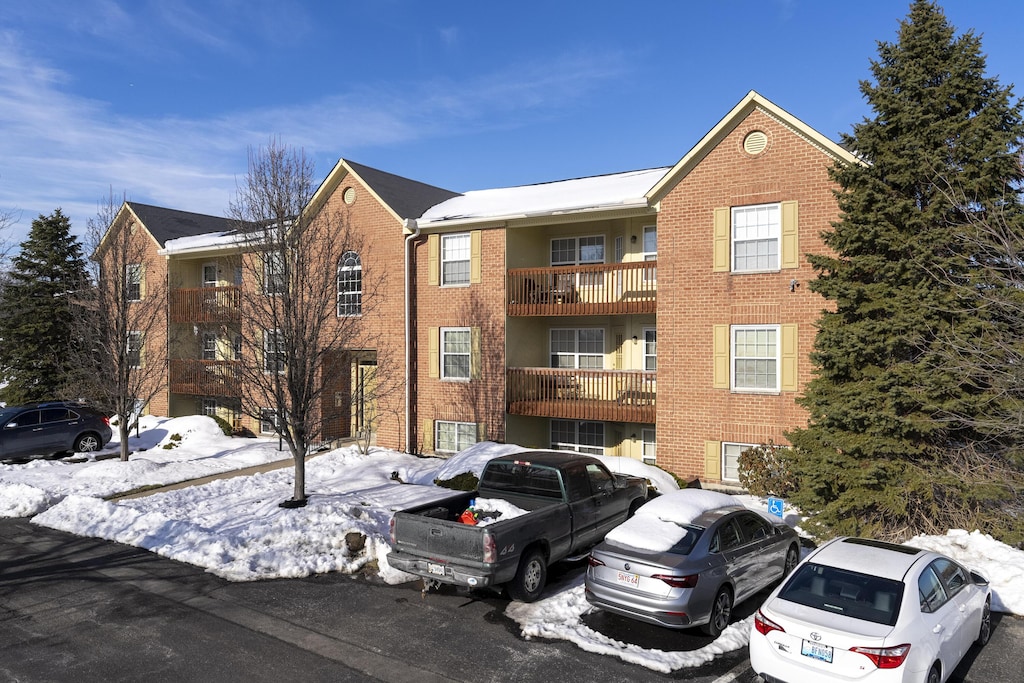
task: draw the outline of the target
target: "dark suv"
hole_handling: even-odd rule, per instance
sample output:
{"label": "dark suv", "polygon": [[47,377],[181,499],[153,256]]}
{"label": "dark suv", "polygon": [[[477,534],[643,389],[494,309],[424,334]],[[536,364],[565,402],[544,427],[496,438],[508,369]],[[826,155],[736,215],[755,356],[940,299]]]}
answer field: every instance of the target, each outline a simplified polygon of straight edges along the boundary
{"label": "dark suv", "polygon": [[0,458],[12,458],[39,455],[48,455],[67,451],[88,452],[100,450],[110,441],[112,434],[108,417],[96,410],[80,403],[66,402],[50,402],[0,408]]}

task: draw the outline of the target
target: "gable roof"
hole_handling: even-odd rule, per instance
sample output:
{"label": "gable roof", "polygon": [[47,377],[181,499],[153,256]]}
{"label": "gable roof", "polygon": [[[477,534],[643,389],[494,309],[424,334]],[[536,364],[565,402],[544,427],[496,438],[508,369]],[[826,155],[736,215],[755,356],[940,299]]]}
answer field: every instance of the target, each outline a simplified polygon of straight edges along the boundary
{"label": "gable roof", "polygon": [[162,248],[170,240],[212,233],[221,233],[234,230],[236,223],[231,219],[154,206],[135,202],[126,202],[126,204]]}
{"label": "gable roof", "polygon": [[434,206],[425,212],[417,223],[424,228],[484,221],[499,221],[546,216],[566,215],[589,211],[647,208],[646,193],[669,171],[668,167],[657,168],[581,178],[531,185],[471,191]]}
{"label": "gable roof", "polygon": [[419,218],[428,208],[454,197],[458,197],[459,193],[430,185],[389,173],[347,160],[343,160],[351,171],[357,176],[388,206],[402,219]]}
{"label": "gable roof", "polygon": [[752,90],[710,131],[655,185],[646,196],[652,205],[656,204],[698,164],[755,109],[760,109],[822,152],[836,159],[849,163],[861,163],[857,157],[842,146],[826,137],[759,94]]}

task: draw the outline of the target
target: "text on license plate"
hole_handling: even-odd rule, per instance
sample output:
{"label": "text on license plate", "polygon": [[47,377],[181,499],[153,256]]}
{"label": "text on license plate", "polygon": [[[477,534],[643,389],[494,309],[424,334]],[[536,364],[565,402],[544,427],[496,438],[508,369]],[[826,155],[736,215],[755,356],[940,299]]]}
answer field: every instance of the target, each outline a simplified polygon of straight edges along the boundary
{"label": "text on license plate", "polygon": [[827,663],[832,663],[833,659],[833,647],[802,640],[801,654]]}
{"label": "text on license plate", "polygon": [[618,571],[616,577],[617,583],[632,587],[638,587],[639,581],[639,575]]}
{"label": "text on license plate", "polygon": [[428,563],[427,567],[430,574],[441,576],[445,576],[445,565],[436,563]]}

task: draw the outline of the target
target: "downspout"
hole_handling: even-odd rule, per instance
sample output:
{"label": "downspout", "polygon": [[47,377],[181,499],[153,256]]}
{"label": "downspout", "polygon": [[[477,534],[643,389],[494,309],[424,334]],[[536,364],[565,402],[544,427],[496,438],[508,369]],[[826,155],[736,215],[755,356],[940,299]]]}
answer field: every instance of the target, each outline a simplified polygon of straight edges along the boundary
{"label": "downspout", "polygon": [[405,313],[405,367],[406,385],[405,408],[406,432],[406,451],[411,453],[412,431],[411,413],[412,361],[412,307],[410,291],[411,287],[410,254],[411,242],[420,235],[420,227],[415,219],[404,219],[404,227],[408,230],[412,230],[412,234],[408,235],[405,240],[404,263]]}

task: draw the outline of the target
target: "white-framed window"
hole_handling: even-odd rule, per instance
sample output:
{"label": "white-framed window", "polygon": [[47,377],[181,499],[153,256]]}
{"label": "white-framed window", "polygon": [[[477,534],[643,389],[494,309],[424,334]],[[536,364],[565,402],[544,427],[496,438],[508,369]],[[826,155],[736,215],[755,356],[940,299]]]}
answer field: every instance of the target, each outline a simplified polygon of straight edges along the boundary
{"label": "white-framed window", "polygon": [[127,264],[125,267],[125,296],[127,301],[140,301],[142,294],[142,264]]}
{"label": "white-framed window", "polygon": [[441,286],[457,286],[468,285],[470,280],[471,242],[469,232],[441,236]]}
{"label": "white-framed window", "polygon": [[656,338],[656,328],[644,328],[643,332],[644,336],[644,346],[643,351],[644,371],[656,371],[657,367]]}
{"label": "white-framed window", "polygon": [[550,355],[552,368],[595,369],[603,369],[604,365],[605,345],[605,330],[601,328],[592,328],[572,329],[552,328],[550,332]]}
{"label": "white-framed window", "polygon": [[202,288],[210,288],[217,287],[219,283],[217,263],[213,262],[203,264],[202,269]]}
{"label": "white-framed window", "polygon": [[[605,263],[606,259],[604,235],[558,238],[551,239],[551,266],[600,264]],[[602,286],[604,281],[604,273],[580,273],[579,286]]]}
{"label": "white-framed window", "polygon": [[440,328],[441,378],[445,380],[469,380],[471,369],[471,328]]}
{"label": "white-framed window", "polygon": [[276,410],[272,408],[262,408],[260,412],[261,417],[260,422],[260,432],[263,434],[273,434],[277,433],[278,419]]}
{"label": "white-framed window", "polygon": [[732,272],[738,272],[779,270],[779,261],[781,230],[781,204],[776,203],[732,208]]}
{"label": "white-framed window", "polygon": [[565,450],[596,455],[604,455],[605,433],[605,426],[603,422],[583,421],[552,419],[550,426],[552,448],[556,450]]}
{"label": "white-framed window", "polygon": [[721,465],[722,479],[725,481],[739,481],[739,476],[738,472],[739,464],[739,457],[742,452],[748,449],[756,446],[756,444],[728,443],[723,443]]}
{"label": "white-framed window", "polygon": [[[643,239],[641,256],[644,261],[657,261],[657,230],[656,226],[643,226]],[[644,271],[644,280],[649,282],[656,280],[656,268],[651,268]]]}
{"label": "white-framed window", "polygon": [[218,345],[217,334],[209,332],[204,332],[202,338],[203,342],[202,351],[202,359],[208,361],[213,361],[217,360],[217,351]]}
{"label": "white-framed window", "polygon": [[477,424],[469,422],[439,421],[435,421],[435,448],[436,452],[456,453],[477,442]]}
{"label": "white-framed window", "polygon": [[263,346],[264,368],[265,372],[270,373],[284,373],[286,366],[286,357],[283,336],[279,330],[263,330]]}
{"label": "white-framed window", "polygon": [[284,260],[284,256],[281,252],[272,251],[262,254],[262,290],[264,294],[271,295],[277,295],[285,292],[287,285],[287,277]]}
{"label": "white-framed window", "polygon": [[780,383],[780,329],[778,325],[737,325],[731,327],[731,389],[737,391],[774,393],[779,391]]}
{"label": "white-framed window", "polygon": [[232,339],[232,348],[233,360],[238,361],[242,360],[242,356],[243,342],[241,334],[235,334]]}
{"label": "white-framed window", "polygon": [[218,412],[218,404],[216,398],[203,398],[201,402],[202,403],[201,408],[203,415],[212,417],[216,417]]}
{"label": "white-framed window", "polygon": [[142,332],[138,331],[131,331],[127,333],[126,352],[127,361],[130,368],[140,368],[142,357]]}
{"label": "white-framed window", "polygon": [[642,461],[646,464],[652,465],[656,464],[656,429],[652,428],[643,428],[641,432],[642,442]]}
{"label": "white-framed window", "polygon": [[338,317],[359,316],[362,312],[361,304],[362,294],[362,272],[361,259],[355,251],[346,251],[339,260],[337,278],[337,313]]}

